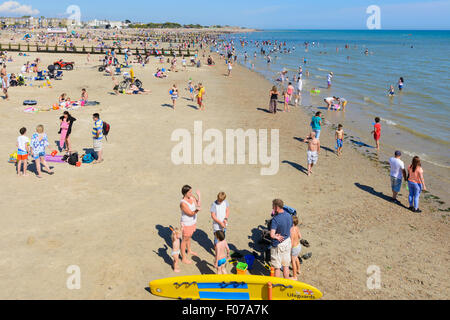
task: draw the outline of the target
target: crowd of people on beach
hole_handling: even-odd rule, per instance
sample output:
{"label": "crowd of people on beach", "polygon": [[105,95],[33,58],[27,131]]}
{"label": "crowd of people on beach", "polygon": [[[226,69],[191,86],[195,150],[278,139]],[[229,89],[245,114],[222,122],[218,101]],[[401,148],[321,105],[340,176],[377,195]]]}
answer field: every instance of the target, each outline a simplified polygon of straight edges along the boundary
{"label": "crowd of people on beach", "polygon": [[[269,228],[271,241],[270,252],[270,264],[275,270],[275,276],[298,280],[300,273],[300,262],[299,257],[302,250],[302,238],[299,228],[299,219],[286,211],[283,200],[275,199],[272,204],[272,217]],[[192,187],[187,185],[182,188],[182,199],[180,203],[181,219],[179,227],[173,228],[171,233],[173,268],[174,272],[180,273],[182,264],[192,264],[190,257],[198,255],[192,249],[192,238],[197,230],[197,219],[202,210],[202,199],[199,191],[194,195]],[[389,161],[391,169],[390,174],[393,203],[400,204],[398,197],[404,180],[409,193],[409,209],[420,214],[419,203],[420,195],[426,188],[420,157],[414,157],[411,165],[407,168],[401,159],[402,153],[398,150]],[[43,125],[38,125],[30,140],[27,136],[27,128],[20,128],[20,135],[17,139],[17,176],[27,176],[29,156],[35,162],[37,178],[42,178],[43,168],[50,176],[55,173],[48,163],[52,156],[47,156],[46,149],[50,147],[49,140]],[[227,232],[230,216],[230,205],[224,192],[220,192],[210,208],[210,216],[213,222],[213,232],[215,259],[214,264],[217,274],[227,274],[226,267],[230,260],[230,249],[227,240]],[[301,106],[304,75],[303,69],[309,61],[304,57],[301,65],[290,81],[287,70],[282,70],[276,82],[281,83],[281,91],[275,84],[269,92],[269,113],[276,115],[278,111],[277,106],[281,97],[284,107],[282,112],[291,112],[291,106]],[[136,63],[144,65],[149,63],[150,54],[143,57],[138,54],[135,61],[131,61],[132,53],[129,48],[125,49],[124,62],[120,62],[114,48],[109,48],[101,62],[114,84],[113,90],[115,94],[120,94],[120,84],[115,76],[113,68],[130,68],[129,77],[129,87],[123,92],[132,95],[142,95],[151,94],[150,90],[144,89],[138,85],[131,64]],[[324,118],[322,112],[318,111],[313,116],[310,123],[311,131],[303,140],[307,147],[306,161],[308,166],[307,177],[313,175],[318,163],[322,145],[320,140],[323,135]],[[67,109],[60,118],[59,148],[68,158],[74,153],[71,137],[76,119]],[[105,138],[105,124],[98,113],[92,114],[93,126],[91,132],[94,163],[103,163],[103,142]],[[238,55],[233,43],[219,43],[214,39],[209,41],[212,47],[216,47],[226,67],[226,76],[232,78],[233,66],[237,63]],[[263,41],[256,44],[269,64],[272,60],[271,53],[289,53],[295,51],[295,47],[289,49],[284,42]],[[205,103],[206,89],[200,81],[196,86],[191,78],[185,87],[191,101],[197,100],[198,110],[205,111]],[[324,98],[327,110],[341,111],[345,113],[348,102],[345,98],[333,96]],[[345,133],[343,124],[338,124],[334,134],[336,156],[343,157]],[[381,129],[381,118],[376,116],[372,133],[377,151],[380,151]],[[177,108],[177,102],[181,94],[177,84],[173,83],[168,92],[173,110]],[[4,63],[0,72],[5,99],[9,98],[8,89],[11,78],[7,74]],[[58,99],[58,106],[63,110],[74,103],[64,92]],[[165,60],[162,54],[158,59],[163,63],[169,63],[169,72],[177,72],[177,57]],[[40,60],[37,59],[34,63],[25,65],[25,72],[38,72]],[[167,69],[157,68],[155,78],[162,79],[167,78]],[[86,89],[82,89],[80,103],[84,105],[90,100]],[[201,67],[200,57],[196,56],[190,61],[193,67]],[[334,75],[331,71],[327,76],[327,89],[331,88]],[[212,67],[216,63],[209,54],[205,64]],[[404,79],[400,78],[397,88],[401,91],[404,86]],[[183,71],[187,68],[186,58],[181,56]],[[394,89],[392,85],[388,95],[394,96]],[[312,94],[321,93],[313,87]],[[191,47],[191,43],[183,43],[185,47]],[[309,72],[305,69],[305,77],[309,77]],[[244,59],[248,60],[248,55],[245,51]],[[147,42],[143,40],[142,45],[147,46]],[[306,50],[311,44],[305,43]],[[86,59],[90,63],[90,53]],[[193,42],[192,47],[199,43]],[[240,43],[245,47],[245,42]]]}

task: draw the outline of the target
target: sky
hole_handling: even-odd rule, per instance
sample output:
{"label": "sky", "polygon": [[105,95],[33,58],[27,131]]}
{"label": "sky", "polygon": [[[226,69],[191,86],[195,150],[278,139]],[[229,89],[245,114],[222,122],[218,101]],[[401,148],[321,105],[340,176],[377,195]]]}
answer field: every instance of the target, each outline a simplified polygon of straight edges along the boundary
{"label": "sky", "polygon": [[266,29],[366,29],[368,19],[371,14],[365,12],[370,5],[377,5],[380,9],[381,29],[401,29],[405,30],[422,29],[450,29],[450,0],[277,0],[230,0],[224,1],[208,0],[172,0],[168,1],[142,0],[127,1],[119,0],[30,0],[5,1],[0,0],[0,16],[21,16],[25,15],[53,17],[69,17],[66,11],[69,6],[74,5],[80,8],[81,20],[104,19],[123,21],[127,19],[136,22],[177,22],[183,24],[226,25]]}

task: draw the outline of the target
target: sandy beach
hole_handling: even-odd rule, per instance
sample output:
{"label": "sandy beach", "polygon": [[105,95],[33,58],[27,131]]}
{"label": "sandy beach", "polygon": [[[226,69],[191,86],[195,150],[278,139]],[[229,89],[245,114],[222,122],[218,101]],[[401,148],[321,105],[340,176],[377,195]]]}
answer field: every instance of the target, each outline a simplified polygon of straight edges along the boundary
{"label": "sandy beach", "polygon": [[[291,113],[267,114],[271,83],[259,75],[239,65],[234,65],[232,77],[226,77],[226,64],[215,54],[216,66],[188,67],[187,71],[170,72],[167,79],[156,79],[153,74],[161,65],[155,57],[144,67],[135,64],[134,71],[145,87],[153,92],[149,95],[112,95],[113,84],[111,77],[97,71],[99,56],[92,56],[89,64],[84,55],[60,54],[43,54],[20,57],[12,52],[15,62],[8,63],[7,71],[17,73],[23,64],[40,56],[44,67],[61,58],[75,63],[75,71],[64,72],[63,81],[52,81],[53,88],[21,87],[9,89],[10,101],[0,100],[0,133],[2,137],[0,171],[2,177],[0,206],[3,244],[0,249],[0,299],[157,299],[145,290],[151,280],[175,276],[171,268],[169,225],[179,226],[181,189],[186,183],[202,191],[203,203],[198,222],[198,230],[193,239],[193,250],[199,254],[192,265],[183,265],[181,275],[214,274],[212,247],[212,223],[209,209],[218,192],[226,191],[231,210],[227,239],[233,249],[245,253],[258,252],[259,228],[270,215],[272,199],[280,198],[297,210],[302,221],[301,233],[312,244],[305,252],[311,252],[313,257],[303,263],[300,280],[316,287],[324,293],[324,299],[446,299],[450,296],[449,212],[439,212],[434,201],[421,198],[422,214],[414,213],[389,201],[391,193],[389,173],[381,162],[371,161],[346,143],[342,159],[334,155],[334,131],[330,125],[322,132],[321,141],[323,146],[317,167],[310,178],[305,174],[307,145],[300,141],[310,133],[309,125],[312,114],[304,107],[293,107]],[[50,141],[50,150],[55,150],[62,110],[26,114],[22,102],[29,99],[37,100],[39,107],[50,108],[64,91],[74,100],[80,98],[82,87],[87,89],[90,100],[100,102],[99,106],[87,106],[71,112],[77,120],[72,131],[73,148],[81,154],[92,147],[92,113],[99,112],[103,120],[111,124],[111,132],[104,146],[105,163],[77,168],[64,164],[53,164],[55,175],[37,179],[32,171],[28,177],[17,177],[14,165],[7,162],[9,154],[14,153],[19,129],[25,125],[30,138],[38,124],[44,125]],[[170,157],[176,143],[170,140],[175,129],[194,131],[194,121],[202,121],[204,131],[208,129],[280,129],[279,173],[272,176],[261,176],[262,165],[174,165]],[[206,112],[196,111],[196,103],[188,100],[187,83],[191,77],[194,83],[202,82],[206,89]],[[69,275],[66,271],[72,264],[81,268],[81,290],[70,290],[65,286]],[[374,265],[381,269],[381,290],[367,289],[367,268]],[[172,109],[168,92],[174,83],[181,90],[176,110]],[[269,274],[258,262],[251,274]],[[399,200],[407,207],[407,192],[403,189]]]}

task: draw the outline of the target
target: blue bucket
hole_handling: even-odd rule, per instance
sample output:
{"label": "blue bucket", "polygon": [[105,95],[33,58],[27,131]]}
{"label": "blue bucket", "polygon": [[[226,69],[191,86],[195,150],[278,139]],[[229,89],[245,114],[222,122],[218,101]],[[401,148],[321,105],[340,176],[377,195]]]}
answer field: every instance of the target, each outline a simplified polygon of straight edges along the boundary
{"label": "blue bucket", "polygon": [[245,258],[246,262],[248,266],[248,270],[251,270],[253,267],[255,261],[255,257],[252,255],[246,255]]}

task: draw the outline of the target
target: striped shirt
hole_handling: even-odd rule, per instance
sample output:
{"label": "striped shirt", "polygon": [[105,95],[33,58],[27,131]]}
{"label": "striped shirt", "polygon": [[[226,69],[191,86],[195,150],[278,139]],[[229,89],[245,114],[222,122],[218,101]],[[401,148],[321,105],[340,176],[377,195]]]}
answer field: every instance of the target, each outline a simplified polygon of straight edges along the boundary
{"label": "striped shirt", "polygon": [[[96,121],[92,130],[92,134],[94,139],[97,140],[102,140],[103,138],[103,122],[100,118],[98,121]],[[98,138],[97,137],[97,133],[99,133]]]}

